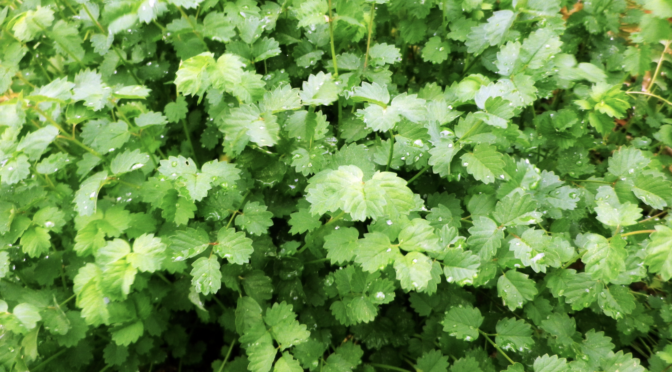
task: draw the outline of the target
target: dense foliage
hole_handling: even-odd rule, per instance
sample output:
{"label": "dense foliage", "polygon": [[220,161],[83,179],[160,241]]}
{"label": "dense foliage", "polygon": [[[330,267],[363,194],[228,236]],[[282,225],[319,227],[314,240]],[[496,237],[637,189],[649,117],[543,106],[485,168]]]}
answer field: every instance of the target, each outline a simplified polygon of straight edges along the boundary
{"label": "dense foliage", "polygon": [[428,372],[561,371],[659,372],[672,370],[672,220],[667,214],[672,203],[672,125],[667,74],[671,73],[672,7],[671,0],[338,0],[230,1],[204,0],[1,0],[0,27],[0,371],[165,371],[338,372],[386,370]]}

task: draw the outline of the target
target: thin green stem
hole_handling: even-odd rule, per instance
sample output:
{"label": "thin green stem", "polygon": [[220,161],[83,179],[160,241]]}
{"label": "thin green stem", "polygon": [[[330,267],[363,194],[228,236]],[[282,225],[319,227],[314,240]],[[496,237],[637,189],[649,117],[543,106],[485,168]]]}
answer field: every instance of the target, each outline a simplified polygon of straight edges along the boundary
{"label": "thin green stem", "polygon": [[230,356],[234,345],[235,345],[236,341],[236,339],[234,339],[231,344],[223,361],[218,370],[218,372],[221,372],[226,364]]}
{"label": "thin green stem", "polygon": [[333,28],[334,20],[332,12],[332,0],[328,0],[329,14],[329,25],[330,39],[332,59],[334,67],[334,77],[338,77],[338,67],[335,49],[335,45]]}
{"label": "thin green stem", "polygon": [[[80,65],[82,65],[82,61],[69,50],[66,45],[65,45],[58,39],[53,39],[63,50],[64,51]],[[39,22],[33,18],[32,22],[36,25],[46,34],[48,34],[48,32],[44,26]]]}
{"label": "thin green stem", "polygon": [[568,179],[565,181],[572,182],[582,182],[591,183],[608,184],[612,184],[611,182],[596,180],[586,180],[572,179]]}
{"label": "thin green stem", "polygon": [[365,57],[365,61],[363,67],[365,71],[368,65],[368,62],[370,47],[372,35],[372,30],[374,21],[375,13],[375,2],[371,4],[370,13],[370,17],[368,31],[367,47]]}
{"label": "thin green stem", "polygon": [[369,365],[380,368],[385,369],[397,371],[402,372],[410,372],[409,370],[398,367],[383,364],[373,363],[369,363]]}
{"label": "thin green stem", "polygon": [[561,267],[561,269],[565,269],[572,265],[575,262],[581,258],[586,253],[584,252],[582,253],[580,253],[571,258],[566,264]]}
{"label": "thin green stem", "polygon": [[638,92],[628,91],[627,94],[636,94],[643,95],[656,98],[662,101],[668,105],[672,106],[672,102],[669,101],[657,95],[651,93],[645,92]]}
{"label": "thin green stem", "polygon": [[654,85],[661,69],[666,55],[669,49],[671,41],[667,41],[664,45],[664,49],[659,60],[653,76],[646,90],[649,92],[655,89],[655,85]]}
{"label": "thin green stem", "polygon": [[31,368],[30,370],[33,371],[37,371],[41,369],[47,365],[52,361],[67,351],[68,349],[65,348],[60,350],[46,359],[36,366]]}
{"label": "thin green stem", "polygon": [[490,338],[487,334],[479,329],[479,333],[481,333],[491,345],[509,361],[512,365],[517,364],[493,341]]}
{"label": "thin green stem", "polygon": [[235,217],[244,207],[251,192],[251,190],[245,194],[245,195],[242,202],[241,201],[241,205],[238,210],[234,211],[229,221],[226,226],[227,230],[230,227]]}
{"label": "thin green stem", "polygon": [[640,230],[638,231],[634,231],[622,234],[619,235],[622,237],[634,235],[643,234],[648,234],[656,232],[656,230]]}
{"label": "thin green stem", "polygon": [[428,165],[418,172],[417,174],[407,181],[407,185],[409,185],[412,183],[425,172],[432,166],[428,164]]}
{"label": "thin green stem", "polygon": [[133,70],[133,69],[122,55],[120,50],[116,47],[111,48],[113,49],[119,58],[119,59],[126,68],[126,69],[131,75],[137,84],[142,85],[142,83],[138,77]]}
{"label": "thin green stem", "polygon": [[477,56],[471,60],[467,66],[466,65],[464,71],[463,69],[462,77],[466,76],[467,72],[471,69],[480,58],[481,55],[479,55]]}
{"label": "thin green stem", "polygon": [[102,159],[102,155],[85,145],[75,138],[70,136],[70,134],[66,131],[47,114],[40,109],[36,106],[27,106],[34,110],[42,116],[51,124],[57,128],[60,131],[66,135],[62,136],[58,136],[58,138],[62,138],[70,141],[74,143],[80,147],[93,155]]}
{"label": "thin green stem", "polygon": [[193,33],[199,38],[208,51],[209,51],[209,48],[207,44],[201,34],[197,31],[196,26],[192,20],[184,11],[180,6],[177,6],[177,8],[181,14],[183,18],[185,18],[188,22],[192,28]]}
{"label": "thin green stem", "polygon": [[74,298],[77,296],[74,294],[68,298],[60,303],[59,306],[60,307],[62,307]]}
{"label": "thin green stem", "polygon": [[322,226],[323,227],[325,227],[332,224],[337,221],[341,219],[342,219],[345,214],[346,213],[342,211],[342,212],[335,217],[333,217]]}
{"label": "thin green stem", "polygon": [[394,134],[392,130],[390,130],[390,149],[386,166],[386,171],[389,171],[393,157],[394,151],[395,138]]}
{"label": "thin green stem", "polygon": [[658,218],[664,214],[668,213],[666,212],[668,211],[663,211],[657,214],[642,220],[637,223],[639,224],[644,223],[650,221],[650,220],[654,220],[657,218]]}
{"label": "thin green stem", "polygon": [[222,310],[226,310],[226,308],[222,302],[215,296],[212,297],[212,299],[219,305]]}
{"label": "thin green stem", "polygon": [[331,260],[328,258],[320,258],[322,259],[318,259],[310,261],[304,263],[304,265],[320,263],[325,262]]}
{"label": "thin green stem", "polygon": [[165,277],[162,273],[159,272],[155,272],[156,275],[163,281],[169,285],[173,286],[173,283]]}
{"label": "thin green stem", "polygon": [[84,9],[91,21],[94,22],[99,29],[103,35],[107,35],[108,33],[103,26],[99,23],[97,19],[96,20],[90,11],[86,3],[84,3],[83,6]]}
{"label": "thin green stem", "polygon": [[186,138],[194,157],[194,163],[195,161],[197,167],[200,167],[199,164],[197,157],[195,148],[192,141],[190,133],[188,129],[186,119],[181,119],[183,130],[185,134]]}

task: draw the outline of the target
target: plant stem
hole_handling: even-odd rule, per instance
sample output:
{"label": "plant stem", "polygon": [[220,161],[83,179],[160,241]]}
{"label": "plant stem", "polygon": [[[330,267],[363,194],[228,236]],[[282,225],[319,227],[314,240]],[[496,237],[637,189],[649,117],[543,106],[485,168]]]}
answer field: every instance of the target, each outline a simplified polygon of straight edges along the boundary
{"label": "plant stem", "polygon": [[231,344],[223,361],[218,371],[219,372],[223,371],[224,366],[225,366],[230,356],[234,345],[235,345],[236,341],[236,339],[234,339]]}
{"label": "plant stem", "polygon": [[181,14],[183,18],[185,18],[188,22],[192,28],[193,33],[199,38],[208,51],[209,51],[209,48],[207,44],[201,34],[196,30],[196,26],[193,22],[180,6],[177,6],[177,8]]}
{"label": "plant stem", "polygon": [[369,363],[369,365],[380,368],[385,369],[397,371],[402,372],[409,372],[409,370],[398,367],[387,365],[375,363]]}
{"label": "plant stem", "polygon": [[569,260],[566,264],[561,267],[561,269],[565,269],[570,266],[575,262],[581,258],[585,253],[586,252],[584,252],[576,255]]}
{"label": "plant stem", "polygon": [[244,197],[240,207],[235,211],[233,212],[231,217],[229,221],[226,226],[227,230],[229,228],[233,221],[235,217],[244,207],[247,202],[248,196],[250,195],[251,191],[252,190],[248,191]]}
{"label": "plant stem", "polygon": [[667,213],[667,211],[663,211],[657,214],[642,220],[637,223],[639,224],[644,223],[657,218],[666,213]]}
{"label": "plant stem", "polygon": [[389,171],[391,163],[393,158],[394,148],[395,139],[394,134],[392,130],[390,130],[390,149],[388,157],[388,159],[386,167],[386,171]]}
{"label": "plant stem", "polygon": [[74,294],[68,298],[60,303],[59,306],[60,307],[62,307],[74,298],[77,296]]}
{"label": "plant stem", "polygon": [[643,95],[656,98],[662,101],[668,105],[672,106],[672,102],[669,101],[657,95],[651,93],[645,92],[638,92],[628,91],[627,94],[636,94]]}
{"label": "plant stem", "polygon": [[187,139],[187,141],[194,156],[194,163],[195,161],[197,167],[200,167],[199,164],[196,154],[195,148],[192,141],[189,130],[188,129],[187,124],[185,119],[181,119],[182,123],[183,129]]}
{"label": "plant stem", "polygon": [[327,258],[320,258],[322,259],[318,259],[310,261],[304,263],[304,265],[313,264],[329,261],[331,259]]}
{"label": "plant stem", "polygon": [[608,184],[612,184],[611,182],[596,180],[582,180],[572,179],[568,179],[565,181],[572,182],[584,182],[591,183]]}
{"label": "plant stem", "polygon": [[487,334],[479,329],[479,333],[481,333],[491,345],[509,361],[512,365],[516,364],[500,347],[493,341],[490,338]]}
{"label": "plant stem", "polygon": [[155,272],[156,275],[162,280],[169,285],[173,286],[173,283],[166,278],[163,274],[159,272]]}
{"label": "plant stem", "polygon": [[51,124],[57,128],[58,130],[67,135],[68,136],[58,136],[58,138],[62,138],[70,141],[74,143],[80,147],[98,158],[102,158],[102,155],[85,145],[75,138],[70,136],[70,134],[66,131],[48,115],[36,106],[27,106],[34,110],[41,115]]}
{"label": "plant stem", "polygon": [[463,78],[467,73],[474,65],[480,58],[480,55],[477,56],[471,60],[467,66],[465,66],[465,69],[464,69],[461,77]]}
{"label": "plant stem", "polygon": [[335,49],[335,45],[333,27],[334,20],[332,12],[332,0],[328,0],[329,14],[329,25],[330,39],[332,59],[334,67],[334,77],[338,77],[338,67]]}
{"label": "plant stem", "polygon": [[60,350],[46,359],[36,366],[31,368],[31,371],[37,371],[39,370],[64,353],[69,349],[64,349]]}
{"label": "plant stem", "polygon": [[622,234],[619,235],[622,237],[634,235],[641,234],[647,234],[656,232],[656,230],[640,230],[638,231],[634,231]]}
{"label": "plant stem", "polygon": [[658,76],[663,64],[664,58],[669,49],[670,44],[672,41],[667,41],[665,44],[664,49],[659,60],[653,76],[647,88],[646,87],[646,92],[648,92],[652,91],[655,87],[655,82]]}
{"label": "plant stem", "polygon": [[414,182],[414,181],[431,167],[429,164],[426,166],[421,170],[414,176],[409,180],[407,181],[407,185],[409,185]]}
{"label": "plant stem", "polygon": [[369,25],[368,32],[367,47],[365,56],[365,60],[364,64],[363,69],[366,70],[368,63],[369,54],[372,35],[373,21],[374,21],[375,13],[375,2],[371,4]]}

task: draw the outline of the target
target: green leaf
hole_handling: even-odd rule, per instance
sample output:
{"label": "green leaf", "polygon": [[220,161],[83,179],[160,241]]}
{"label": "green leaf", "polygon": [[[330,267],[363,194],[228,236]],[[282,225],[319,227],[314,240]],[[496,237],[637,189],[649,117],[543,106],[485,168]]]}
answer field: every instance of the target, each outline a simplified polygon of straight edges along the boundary
{"label": "green leaf", "polygon": [[200,229],[187,228],[187,229],[178,231],[170,237],[170,247],[173,252],[173,261],[181,261],[195,256],[203,252],[210,244],[210,239],[208,235],[204,230]]}
{"label": "green leaf", "polygon": [[473,250],[482,258],[488,259],[494,256],[501,245],[501,242],[504,237],[504,231],[498,226],[496,222],[487,217],[481,216],[477,216],[473,221],[473,226],[468,230],[471,235],[467,240],[468,244],[474,248]]}
{"label": "green leaf", "polygon": [[275,372],[299,372],[303,371],[299,362],[292,357],[292,355],[285,351],[280,358],[276,361],[273,370]]}
{"label": "green leaf", "polygon": [[283,111],[294,110],[298,110],[303,106],[299,96],[300,90],[292,87],[288,84],[284,84],[279,86],[272,91],[265,94],[261,106],[266,111],[270,111],[274,113]]}
{"label": "green leaf", "polygon": [[13,26],[14,36],[18,39],[25,42],[32,40],[44,29],[50,27],[54,19],[54,12],[50,8],[37,6],[35,10],[29,10],[18,17]]}
{"label": "green leaf", "polygon": [[505,164],[502,155],[497,151],[495,147],[483,144],[480,144],[475,147],[473,152],[464,154],[461,158],[463,165],[467,168],[467,172],[472,175],[475,179],[487,184],[495,182],[495,180],[500,178],[504,173],[503,169]]}
{"label": "green leaf", "polygon": [[33,161],[39,159],[51,142],[55,139],[59,132],[57,128],[51,125],[49,125],[28,134],[20,141],[17,147],[17,151],[22,151]]}
{"label": "green leaf", "polygon": [[208,72],[209,67],[215,65],[214,55],[211,53],[203,53],[181,62],[179,68],[176,73],[175,84],[179,93],[186,95],[197,95],[202,96],[204,92],[208,89],[211,83],[211,78]]}
{"label": "green leaf", "polygon": [[100,153],[109,153],[123,146],[130,139],[130,134],[128,131],[128,126],[124,121],[111,122],[105,119],[88,121],[83,127],[82,134],[83,142],[88,145],[96,151]]}
{"label": "green leaf", "polygon": [[168,121],[172,123],[176,123],[186,118],[188,111],[188,106],[184,97],[185,96],[178,96],[175,102],[171,102],[166,105],[164,109],[165,115]]}
{"label": "green leaf", "polygon": [[425,353],[419,358],[418,358],[416,366],[417,370],[424,372],[446,372],[449,366],[448,357],[443,355],[440,350],[432,350]]}
{"label": "green leaf", "polygon": [[392,45],[385,43],[377,43],[372,45],[369,51],[370,63],[374,66],[381,67],[387,64],[393,64],[401,61],[401,55],[399,49]]}
{"label": "green leaf", "polygon": [[321,172],[309,181],[311,185],[306,198],[311,204],[311,214],[322,214],[342,210],[350,214],[354,220],[364,220],[368,217],[377,218],[387,215],[395,216],[408,214],[413,205],[413,196],[409,188],[405,186],[405,181],[394,174],[389,172],[380,172],[375,174],[371,180],[363,182],[364,175],[360,167],[350,166],[340,166],[337,170]]}
{"label": "green leaf", "polygon": [[389,103],[390,99],[390,95],[388,90],[386,86],[374,82],[370,84],[365,82],[363,82],[361,86],[353,88],[353,90],[349,97],[353,102],[370,102],[385,107]]}
{"label": "green leaf", "polygon": [[628,226],[636,224],[642,215],[642,210],[629,202],[621,204],[610,203],[597,198],[595,210],[597,213],[597,219],[606,225],[615,227],[620,226]]}
{"label": "green leaf", "polygon": [[164,257],[164,253],[166,246],[159,237],[154,237],[154,234],[144,234],[137,238],[136,238],[133,244],[133,252],[128,255],[128,260],[133,267],[143,272],[154,272],[161,269],[161,267]]}
{"label": "green leaf", "polygon": [[100,285],[103,274],[99,267],[92,263],[88,263],[80,269],[74,279],[74,292],[77,296],[77,306],[82,308],[82,316],[86,321],[87,324],[96,326],[102,324],[107,324],[110,316],[107,306],[106,300]]}
{"label": "green leaf", "polygon": [[529,349],[534,345],[534,341],[532,338],[532,331],[531,326],[522,320],[510,318],[506,318],[498,321],[496,328],[497,335],[495,341],[497,344],[505,350],[512,350],[522,352],[527,349]]}
{"label": "green leaf", "polygon": [[400,282],[403,289],[409,291],[411,290],[424,291],[432,277],[431,275],[432,263],[431,259],[419,252],[411,252],[402,258],[397,258],[393,264],[397,274],[397,278]]}
{"label": "green leaf", "polygon": [[451,51],[450,46],[447,42],[443,42],[440,37],[434,36],[427,41],[422,50],[422,57],[424,61],[430,62],[434,64],[439,64],[447,60],[450,52]]}
{"label": "green leaf", "polygon": [[512,24],[516,15],[513,11],[507,10],[501,10],[499,11],[495,11],[485,24],[472,28],[470,33],[468,34],[466,44],[470,53],[480,54],[483,50],[489,46],[493,46],[501,43]]}
{"label": "green leaf", "polygon": [[500,200],[496,205],[493,215],[496,221],[502,225],[509,226],[531,224],[535,223],[539,220],[540,216],[539,212],[535,212],[536,204],[537,204],[529,194],[515,191]]}
{"label": "green leaf", "polygon": [[18,157],[5,163],[0,168],[0,177],[3,184],[11,185],[15,184],[24,179],[27,178],[30,173],[30,165],[28,161],[28,157],[24,155],[19,155]]}
{"label": "green leaf", "polygon": [[192,280],[192,284],[198,293],[201,293],[205,295],[214,294],[221,288],[222,278],[220,270],[220,265],[215,255],[208,258],[204,257],[199,258],[192,264],[193,268],[191,272]]}
{"label": "green leaf", "polygon": [[117,175],[129,172],[138,169],[142,168],[150,159],[149,155],[137,149],[132,151],[127,150],[122,153],[118,155],[111,161],[110,168],[112,174]]}
{"label": "green leaf", "polygon": [[107,171],[101,171],[91,176],[81,183],[80,189],[75,193],[75,210],[82,216],[86,216],[94,214],[97,208],[98,195],[107,178],[108,174]]}
{"label": "green leaf", "polygon": [[135,124],[139,127],[143,127],[157,125],[164,125],[168,123],[167,118],[160,113],[156,112],[146,112],[148,113],[143,113],[139,115],[139,116],[135,118]]}
{"label": "green leaf", "polygon": [[25,231],[20,241],[23,251],[31,257],[34,258],[48,253],[51,246],[50,237],[48,230],[41,227],[31,227]]}
{"label": "green leaf", "polygon": [[601,280],[608,283],[615,279],[621,272],[625,270],[625,259],[628,253],[625,249],[626,242],[617,235],[613,238],[609,240],[600,235],[594,234],[590,234],[586,236],[586,245],[585,243],[586,252],[583,256],[582,260],[586,265],[586,272],[590,273],[594,280]]}
{"label": "green leaf", "polygon": [[470,307],[453,307],[447,312],[443,321],[443,330],[452,336],[465,341],[473,341],[477,339],[479,335],[479,329],[484,319],[479,309]]}
{"label": "green leaf", "polygon": [[460,249],[448,249],[443,259],[444,269],[444,273],[448,282],[451,283],[455,282],[457,284],[461,286],[469,284],[472,284],[478,273],[478,270],[481,265],[480,258],[469,251],[463,251]]}
{"label": "green leaf", "polygon": [[636,306],[636,302],[634,296],[630,293],[628,288],[626,287],[615,285],[611,285],[608,287],[604,287],[598,297],[598,304],[605,314],[615,319],[619,319],[633,312]]}
{"label": "green leaf", "polygon": [[13,314],[28,331],[36,327],[37,323],[42,319],[39,313],[39,309],[33,305],[28,303],[21,303],[16,305],[12,311]]}
{"label": "green leaf", "polygon": [[566,359],[562,358],[558,358],[556,355],[550,356],[547,354],[542,356],[535,359],[533,366],[534,372],[559,372],[568,371]]}
{"label": "green leaf", "polygon": [[617,177],[626,177],[635,173],[635,172],[645,168],[651,161],[643,155],[642,151],[632,147],[625,147],[614,153],[612,157],[609,160],[609,165],[608,169],[610,173]]}
{"label": "green leaf", "polygon": [[524,302],[533,300],[538,292],[532,280],[525,274],[520,273],[514,270],[509,270],[500,276],[497,283],[497,288],[498,294],[503,300],[505,305],[512,311],[517,308],[522,307]]}
{"label": "green leaf", "polygon": [[346,263],[350,261],[355,257],[355,253],[358,249],[358,241],[359,233],[356,228],[349,227],[347,228],[340,228],[325,236],[325,240],[324,247],[327,251],[327,257],[334,263]]}
{"label": "green leaf", "polygon": [[672,276],[672,231],[669,227],[658,225],[654,227],[656,231],[651,236],[651,241],[647,248],[647,254],[645,259],[645,263],[649,268],[650,271],[660,274],[664,281],[668,281]]}
{"label": "green leaf", "polygon": [[307,341],[310,336],[310,333],[305,325],[300,324],[296,319],[296,315],[293,311],[293,306],[283,302],[281,303],[275,303],[272,308],[268,309],[264,317],[264,321],[270,328],[271,333],[280,346],[280,350],[284,350],[290,347]]}
{"label": "green leaf", "polygon": [[439,242],[439,238],[434,233],[434,229],[427,220],[418,218],[412,220],[410,224],[400,231],[398,239],[400,248],[406,251],[435,252],[440,251]]}
{"label": "green leaf", "polygon": [[133,343],[134,343],[141,337],[144,332],[144,327],[142,321],[137,321],[130,324],[126,325],[119,326],[112,328],[111,332],[112,336],[112,340],[118,345],[124,346],[128,346]]}
{"label": "green leaf", "polygon": [[440,175],[441,177],[445,177],[451,174],[451,163],[454,157],[460,149],[451,140],[443,139],[434,146],[429,152],[431,155],[428,164],[432,166],[433,172]]}
{"label": "green leaf", "polygon": [[254,251],[251,239],[247,238],[244,232],[237,232],[233,229],[224,227],[218,232],[217,238],[218,242],[213,248],[215,253],[219,256],[226,259],[231,263],[241,265],[249,262],[250,256]]}
{"label": "green leaf", "polygon": [[361,265],[363,270],[369,272],[375,272],[383,269],[391,262],[401,257],[399,249],[391,244],[387,235],[379,232],[364,234],[364,239],[360,239],[358,246],[355,251],[355,261]]}
{"label": "green leaf", "polygon": [[672,183],[666,180],[662,177],[658,177],[650,174],[640,174],[635,178],[634,185],[632,189],[633,193],[643,202],[656,209],[663,209],[668,205],[668,201],[672,200]]}
{"label": "green leaf", "polygon": [[289,232],[294,235],[299,234],[319,228],[322,224],[318,218],[310,213],[310,208],[301,208],[296,212],[292,213],[289,223],[292,227]]}
{"label": "green leaf", "polygon": [[244,208],[242,213],[237,216],[235,220],[236,225],[246,230],[253,235],[261,235],[267,231],[269,227],[273,225],[271,218],[273,217],[273,213],[267,211],[267,207],[257,202],[248,202]]}
{"label": "green leaf", "polygon": [[337,100],[339,90],[332,78],[331,74],[326,74],[320,72],[316,75],[309,75],[308,80],[303,83],[303,88],[300,94],[301,99],[305,105],[312,105],[316,106],[321,105],[328,105]]}
{"label": "green leaf", "polygon": [[76,101],[84,100],[84,105],[96,111],[101,110],[107,104],[111,94],[111,89],[102,82],[102,76],[95,72],[87,69],[77,74],[74,79],[75,85],[73,89],[73,94],[72,99]]}

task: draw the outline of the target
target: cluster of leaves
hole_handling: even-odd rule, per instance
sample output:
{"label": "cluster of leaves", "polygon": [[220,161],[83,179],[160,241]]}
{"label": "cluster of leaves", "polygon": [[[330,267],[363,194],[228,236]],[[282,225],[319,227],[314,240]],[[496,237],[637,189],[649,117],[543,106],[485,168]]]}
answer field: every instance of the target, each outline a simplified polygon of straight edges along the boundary
{"label": "cluster of leaves", "polygon": [[666,0],[239,0],[1,0],[0,5],[0,372],[117,370],[130,371],[297,372],[301,371],[534,372],[664,372],[672,366],[672,237],[672,118],[668,74],[672,74],[672,2]]}

